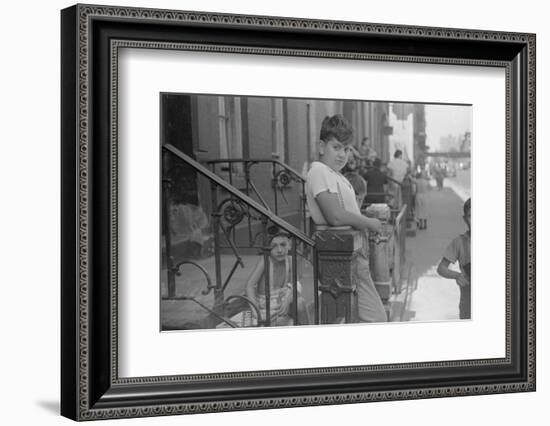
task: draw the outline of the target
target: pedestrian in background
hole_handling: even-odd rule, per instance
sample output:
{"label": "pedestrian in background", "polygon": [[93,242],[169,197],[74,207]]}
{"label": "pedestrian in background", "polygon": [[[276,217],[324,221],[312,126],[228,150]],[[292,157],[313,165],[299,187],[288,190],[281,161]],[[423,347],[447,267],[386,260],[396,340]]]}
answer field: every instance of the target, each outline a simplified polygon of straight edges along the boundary
{"label": "pedestrian in background", "polygon": [[375,158],[373,163],[373,167],[369,168],[363,176],[367,183],[366,193],[367,193],[365,202],[369,204],[376,203],[386,203],[385,185],[388,184],[388,179],[386,174],[381,169],[381,159]]}
{"label": "pedestrian in background", "polygon": [[418,227],[421,231],[427,229],[428,210],[426,200],[426,196],[429,189],[429,184],[428,179],[424,172],[418,172],[416,176],[416,180],[415,185],[416,185],[415,208],[415,214],[417,219]]}
{"label": "pedestrian in background", "polygon": [[403,203],[401,186],[409,168],[407,162],[402,159],[402,151],[399,149],[397,149],[394,154],[394,158],[390,161],[387,167],[390,173],[390,176],[394,181],[391,186],[392,192],[394,196],[397,208],[400,209]]}
{"label": "pedestrian in background", "polygon": [[443,168],[440,164],[437,164],[434,171],[434,176],[436,181],[437,187],[439,191],[443,190],[444,176],[445,178],[445,172]]}

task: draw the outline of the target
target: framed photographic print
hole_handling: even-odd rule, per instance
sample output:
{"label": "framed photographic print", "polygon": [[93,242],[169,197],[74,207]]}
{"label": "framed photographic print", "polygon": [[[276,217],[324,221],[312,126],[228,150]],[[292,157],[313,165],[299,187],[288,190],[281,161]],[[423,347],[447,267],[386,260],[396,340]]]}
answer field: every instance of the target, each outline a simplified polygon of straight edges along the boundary
{"label": "framed photographic print", "polygon": [[528,391],[535,391],[535,35],[527,34],[87,5],[78,5],[62,10],[62,415],[78,420],[132,417]]}

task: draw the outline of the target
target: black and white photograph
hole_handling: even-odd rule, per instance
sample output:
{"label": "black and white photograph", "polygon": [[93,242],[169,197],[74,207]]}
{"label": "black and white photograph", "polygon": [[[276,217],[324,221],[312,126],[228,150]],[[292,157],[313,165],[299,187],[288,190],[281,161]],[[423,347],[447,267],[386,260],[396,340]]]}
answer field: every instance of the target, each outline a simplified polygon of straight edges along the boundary
{"label": "black and white photograph", "polygon": [[470,266],[471,237],[473,116],[471,104],[415,103],[393,100],[315,99],[162,92],[160,96],[160,209],[161,213],[159,290],[161,331],[258,327],[310,326],[402,322],[471,321]]}
{"label": "black and white photograph", "polygon": [[[545,2],[397,0],[390,2],[333,1],[167,0],[36,1],[4,3],[2,33],[2,232],[2,425],[61,426],[83,421],[102,426],[267,426],[365,424],[419,426],[474,426],[484,418],[498,426],[545,425],[550,395],[550,270],[544,266],[550,247],[550,166],[550,132],[544,117],[550,116],[550,29]],[[475,260],[473,269],[467,264],[467,243]]]}

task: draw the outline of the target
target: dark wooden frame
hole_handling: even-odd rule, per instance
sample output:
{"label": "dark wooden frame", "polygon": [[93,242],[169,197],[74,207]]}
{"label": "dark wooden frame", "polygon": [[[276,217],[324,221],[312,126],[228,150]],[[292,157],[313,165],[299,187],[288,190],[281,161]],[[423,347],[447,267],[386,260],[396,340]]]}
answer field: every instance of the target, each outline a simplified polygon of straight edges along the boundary
{"label": "dark wooden frame", "polygon": [[[535,391],[535,34],[526,34],[253,16],[79,5],[61,11],[62,39],[62,272],[61,411],[64,416],[77,420],[268,408],[527,391]],[[112,101],[116,96],[116,48],[124,45],[174,49],[192,46],[197,49],[273,55],[293,55],[393,61],[495,66],[506,68],[507,149],[506,182],[506,230],[507,346],[505,358],[375,366],[330,367],[314,369],[121,379],[117,375],[116,201],[117,197],[116,138],[116,110]]]}

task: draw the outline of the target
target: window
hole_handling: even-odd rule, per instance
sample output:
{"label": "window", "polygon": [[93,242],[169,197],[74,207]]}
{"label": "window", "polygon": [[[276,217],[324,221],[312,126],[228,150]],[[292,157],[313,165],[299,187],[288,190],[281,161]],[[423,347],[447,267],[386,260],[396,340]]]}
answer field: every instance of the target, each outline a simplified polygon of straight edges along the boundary
{"label": "window", "polygon": [[[239,159],[243,157],[241,106],[240,98],[236,97],[218,96],[219,126],[219,159]],[[243,171],[242,164],[237,163],[232,165],[232,171],[241,175]]]}
{"label": "window", "polygon": [[283,99],[272,99],[272,157],[286,163],[287,162],[285,144],[285,121],[283,103]]}

